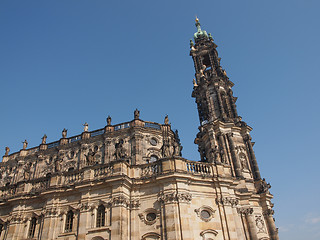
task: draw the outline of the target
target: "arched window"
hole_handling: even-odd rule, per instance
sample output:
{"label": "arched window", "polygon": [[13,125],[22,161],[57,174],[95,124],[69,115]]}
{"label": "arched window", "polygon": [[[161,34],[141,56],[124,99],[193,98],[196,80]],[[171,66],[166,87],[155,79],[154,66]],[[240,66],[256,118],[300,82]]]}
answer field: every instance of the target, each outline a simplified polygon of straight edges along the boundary
{"label": "arched window", "polygon": [[97,213],[97,218],[96,225],[98,228],[101,227],[105,226],[105,207],[102,205],[101,204],[98,208]]}
{"label": "arched window", "polygon": [[33,217],[30,222],[30,225],[28,235],[29,238],[33,238],[34,237],[37,221],[38,220],[34,217]]}
{"label": "arched window", "polygon": [[66,232],[72,232],[73,222],[74,215],[72,210],[68,211],[68,212],[66,216],[65,231]]}

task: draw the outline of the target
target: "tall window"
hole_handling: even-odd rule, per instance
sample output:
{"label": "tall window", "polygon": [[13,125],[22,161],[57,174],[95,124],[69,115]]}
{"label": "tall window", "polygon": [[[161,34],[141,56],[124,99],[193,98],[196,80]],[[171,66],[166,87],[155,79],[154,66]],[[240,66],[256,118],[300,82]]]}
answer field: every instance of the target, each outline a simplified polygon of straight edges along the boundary
{"label": "tall window", "polygon": [[98,208],[97,213],[97,227],[101,227],[105,226],[105,207],[102,205],[101,204]]}
{"label": "tall window", "polygon": [[33,238],[34,237],[37,221],[38,220],[34,217],[33,217],[30,222],[30,225],[28,235],[29,238]]}
{"label": "tall window", "polygon": [[66,218],[65,231],[66,232],[71,232],[72,230],[73,225],[73,221],[74,215],[72,210],[68,211]]}

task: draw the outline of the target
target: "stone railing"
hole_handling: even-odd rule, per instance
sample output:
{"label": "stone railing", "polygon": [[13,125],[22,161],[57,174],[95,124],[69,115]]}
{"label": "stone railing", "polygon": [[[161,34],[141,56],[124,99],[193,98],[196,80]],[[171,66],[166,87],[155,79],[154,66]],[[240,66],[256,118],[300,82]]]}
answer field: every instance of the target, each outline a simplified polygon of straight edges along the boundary
{"label": "stone railing", "polygon": [[111,176],[113,173],[113,165],[109,165],[107,166],[102,166],[95,169],[94,170],[94,176],[95,178],[99,178],[107,176]]}
{"label": "stone railing", "polygon": [[[2,162],[6,162],[12,160],[13,160],[20,156],[24,156],[31,155],[43,150],[52,149],[58,147],[62,145],[68,144],[80,141],[83,139],[83,135],[85,132],[82,132],[84,133],[78,135],[65,138],[61,138],[60,140],[54,142],[48,143],[44,143],[32,148],[27,149],[23,149],[18,152],[12,153],[8,155],[3,156],[3,158]],[[104,128],[98,129],[90,132],[86,132],[89,136],[85,139],[92,137],[94,137],[115,131],[117,131],[137,126],[151,129],[160,130],[162,129],[162,124],[157,123],[153,122],[143,121],[139,119],[138,120],[134,120],[130,122],[127,122],[119,124],[107,126]],[[66,140],[62,142],[62,140]]]}
{"label": "stone railing", "polygon": [[31,194],[32,195],[42,194],[48,191],[76,185],[80,187],[82,183],[101,181],[116,179],[123,176],[127,176],[132,179],[137,179],[144,180],[170,174],[178,174],[182,176],[188,177],[188,175],[200,176],[201,178],[213,176],[213,164],[191,161],[181,158],[167,158],[165,159],[161,159],[155,162],[141,165],[131,165],[126,161],[115,161],[107,164],[103,164],[84,168],[81,170],[76,170],[64,173],[55,173],[45,178],[31,180],[26,182],[22,182],[17,184],[0,187],[0,202],[12,197]]}
{"label": "stone railing", "polygon": [[192,174],[207,175],[212,175],[213,173],[212,169],[212,165],[210,164],[200,162],[196,162],[186,161],[187,172]]}
{"label": "stone railing", "polygon": [[44,179],[40,179],[32,183],[29,184],[31,184],[31,188],[30,193],[35,193],[43,191],[49,188],[50,186],[50,178],[46,178]]}
{"label": "stone railing", "polygon": [[84,172],[82,171],[80,172],[70,172],[66,173],[64,181],[64,184],[73,184],[78,183],[84,180]]}
{"label": "stone railing", "polygon": [[147,164],[140,167],[141,169],[141,176],[142,178],[146,178],[158,175],[159,174],[162,172],[162,163],[160,162],[156,162],[148,164]]}

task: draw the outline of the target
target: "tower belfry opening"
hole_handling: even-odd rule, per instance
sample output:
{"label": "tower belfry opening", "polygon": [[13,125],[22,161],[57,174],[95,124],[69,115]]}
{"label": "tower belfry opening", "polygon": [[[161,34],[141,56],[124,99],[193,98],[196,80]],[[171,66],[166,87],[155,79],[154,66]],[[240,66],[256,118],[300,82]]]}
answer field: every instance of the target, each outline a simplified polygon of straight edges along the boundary
{"label": "tower belfry opening", "polygon": [[41,144],[33,148],[27,148],[28,144],[27,139],[23,143],[23,147],[19,152],[11,153],[8,147],[0,165],[0,239],[9,240],[13,239],[88,240],[98,239],[105,240],[120,240],[127,239],[200,240],[279,239],[273,216],[270,190],[270,185],[261,177],[250,134],[252,128],[245,123],[237,113],[236,100],[232,90],[233,84],[220,64],[216,45],[211,34],[202,29],[199,20],[196,20],[197,31],[190,43],[190,55],[194,61],[195,75],[192,95],[197,105],[200,123],[195,142],[198,146],[201,161],[191,161],[184,158],[178,132],[173,130],[166,115],[163,124],[142,120],[138,109],[134,110],[133,119],[128,122],[113,124],[109,115],[105,127],[90,132],[88,123],[84,124],[83,132],[75,136],[67,137],[67,129],[63,129],[61,139],[47,144],[47,135],[43,136]]}

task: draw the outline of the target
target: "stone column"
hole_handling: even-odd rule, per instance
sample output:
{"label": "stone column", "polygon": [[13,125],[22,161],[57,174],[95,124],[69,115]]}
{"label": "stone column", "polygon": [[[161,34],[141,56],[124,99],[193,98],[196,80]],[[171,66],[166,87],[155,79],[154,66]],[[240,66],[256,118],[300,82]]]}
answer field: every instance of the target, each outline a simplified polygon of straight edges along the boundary
{"label": "stone column", "polygon": [[[44,216],[43,215],[42,230],[40,239],[53,239],[54,237],[55,230],[54,219],[54,214],[53,209],[49,209],[51,210],[47,210]],[[57,235],[60,233],[59,230]]]}
{"label": "stone column", "polygon": [[13,218],[14,217],[8,217],[10,218],[8,226],[7,236],[6,239],[14,239],[14,235],[17,230],[17,225]]}
{"label": "stone column", "polygon": [[177,193],[177,197],[179,210],[180,220],[179,218],[181,225],[181,235],[182,233],[181,239],[186,240],[193,240],[192,222],[190,222],[190,203],[192,199],[192,195],[190,193],[186,192],[187,193]]}
{"label": "stone column", "polygon": [[173,192],[169,193],[160,193],[158,197],[158,201],[160,201],[161,205],[161,210],[163,215],[164,225],[163,223],[164,230],[163,228],[164,235],[165,233],[164,239],[173,240],[182,240],[182,232],[180,226],[179,216],[178,211],[178,203],[177,196],[176,192]]}
{"label": "stone column", "polygon": [[248,148],[248,150],[252,165],[255,179],[259,180],[260,178],[261,180],[261,177],[257,162],[257,160],[256,160],[252,145],[251,141],[251,137],[248,135],[244,137],[244,139]]}
{"label": "stone column", "polygon": [[270,237],[271,240],[279,240],[278,231],[278,230],[275,225],[273,216],[274,212],[272,209],[266,209],[263,214],[266,222]]}
{"label": "stone column", "polygon": [[240,162],[236,153],[235,146],[233,139],[233,133],[227,133],[227,136],[229,144],[232,157],[234,168],[236,176],[237,177],[243,178],[241,169],[240,164]]}
{"label": "stone column", "polygon": [[130,203],[130,230],[129,228],[130,234],[130,239],[138,239],[140,236],[139,220],[138,211],[139,213],[140,204],[139,200],[131,200]]}
{"label": "stone column", "polygon": [[253,215],[253,208],[241,208],[237,210],[240,214],[245,216],[246,222],[248,227],[250,238],[250,240],[258,240],[257,232],[254,219],[252,213]]}
{"label": "stone column", "polygon": [[124,195],[120,195],[112,198],[112,216],[111,221],[112,225],[111,230],[111,239],[114,240],[118,240],[129,239],[129,234],[128,229],[129,231],[128,222],[128,209],[129,201]]}
{"label": "stone column", "polygon": [[[88,225],[93,221],[91,221],[90,220],[91,210],[88,204],[86,203],[80,203],[77,209],[78,210],[76,215],[74,216],[77,216],[78,222],[76,227],[78,228],[77,231],[78,240],[79,239],[85,239],[86,235],[86,229],[92,227]],[[92,222],[96,223],[95,222],[95,221]]]}

